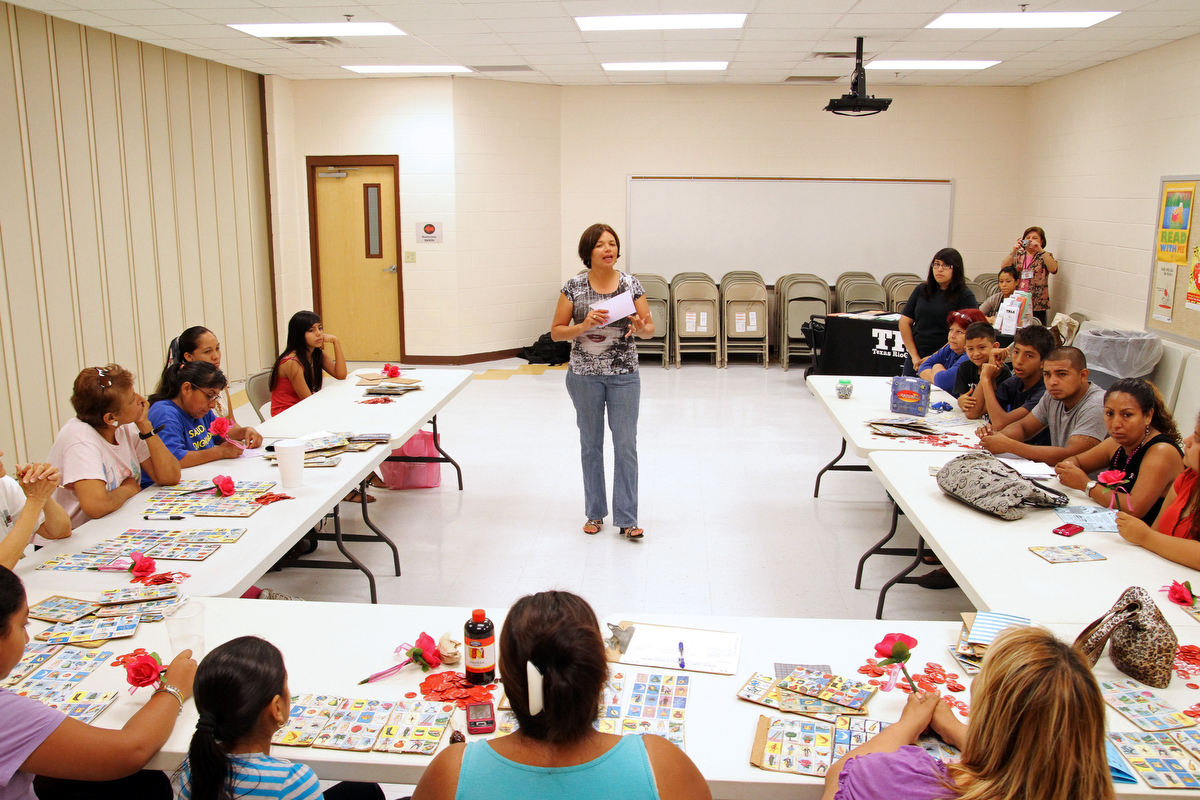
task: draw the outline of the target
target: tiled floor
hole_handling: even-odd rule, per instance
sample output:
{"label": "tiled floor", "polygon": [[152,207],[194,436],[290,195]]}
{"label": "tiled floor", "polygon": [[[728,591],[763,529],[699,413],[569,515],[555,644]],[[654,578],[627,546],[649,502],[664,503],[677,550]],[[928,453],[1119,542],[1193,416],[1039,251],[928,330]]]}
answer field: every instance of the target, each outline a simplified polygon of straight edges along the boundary
{"label": "tiled floor", "polygon": [[[802,367],[787,371],[745,363],[718,370],[701,361],[666,371],[649,359],[643,364],[639,446],[641,543],[624,541],[611,526],[595,536],[585,536],[577,428],[561,370],[473,382],[438,415],[444,446],[462,465],[466,489],[458,492],[451,467],[443,466],[441,488],[405,491],[376,490],[371,515],[401,548],[403,577],[391,577],[385,546],[350,544],[379,576],[381,603],[505,608],[523,594],[556,587],[577,592],[591,601],[600,615],[645,612],[834,618],[872,618],[878,589],[905,562],[896,557],[875,557],[868,563],[862,591],[852,589],[859,555],[882,536],[889,522],[890,506],[878,481],[869,473],[828,473],[819,500],[812,497],[814,475],[837,451],[840,439],[804,384]],[[258,583],[312,600],[368,602],[367,581],[357,572],[292,570],[265,575]],[[890,591],[885,616],[892,619],[949,619],[972,607],[960,590],[934,591],[899,585]],[[342,505],[347,532],[361,525],[358,509]],[[521,360],[473,365],[475,372],[521,366]],[[914,543],[915,532],[902,519],[898,544]]]}

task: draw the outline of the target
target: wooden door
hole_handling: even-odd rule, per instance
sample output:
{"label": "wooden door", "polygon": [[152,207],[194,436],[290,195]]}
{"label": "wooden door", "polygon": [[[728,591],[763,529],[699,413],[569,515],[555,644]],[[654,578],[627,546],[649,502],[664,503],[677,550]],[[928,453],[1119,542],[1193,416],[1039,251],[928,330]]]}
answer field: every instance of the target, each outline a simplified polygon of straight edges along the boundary
{"label": "wooden door", "polygon": [[316,165],[309,158],[310,224],[314,261],[314,307],[321,316],[325,330],[339,337],[347,361],[400,361],[403,357],[401,288],[400,284],[396,168],[394,164],[369,164],[367,158],[346,157],[333,164]]}

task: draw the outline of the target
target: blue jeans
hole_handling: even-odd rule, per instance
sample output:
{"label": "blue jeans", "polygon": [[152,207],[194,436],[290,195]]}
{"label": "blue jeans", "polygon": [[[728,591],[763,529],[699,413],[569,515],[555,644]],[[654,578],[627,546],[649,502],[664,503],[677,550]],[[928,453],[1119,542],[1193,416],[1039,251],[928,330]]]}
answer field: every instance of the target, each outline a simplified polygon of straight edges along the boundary
{"label": "blue jeans", "polygon": [[636,526],[638,511],[638,468],[636,447],[637,427],[640,399],[640,377],[637,372],[617,375],[578,375],[568,369],[565,386],[575,406],[580,434],[581,456],[585,496],[585,514],[588,519],[605,519],[608,509],[604,470],[604,422],[606,405],[615,455],[613,505],[613,524],[623,528]]}

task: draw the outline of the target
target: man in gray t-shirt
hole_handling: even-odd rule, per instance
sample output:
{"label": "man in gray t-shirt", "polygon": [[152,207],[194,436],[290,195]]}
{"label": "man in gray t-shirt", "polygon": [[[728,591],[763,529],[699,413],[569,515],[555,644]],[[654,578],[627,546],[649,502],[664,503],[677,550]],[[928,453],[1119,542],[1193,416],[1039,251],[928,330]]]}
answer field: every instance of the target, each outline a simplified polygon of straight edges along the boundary
{"label": "man in gray t-shirt", "polygon": [[[1092,448],[1108,435],[1104,415],[1104,390],[1089,382],[1085,355],[1075,347],[1060,347],[1051,352],[1042,363],[1046,392],[1030,414],[996,432],[987,424],[976,431],[985,449],[995,454],[1009,453],[1051,465]],[[1052,440],[1049,446],[1036,446],[1025,443],[1048,426]]]}

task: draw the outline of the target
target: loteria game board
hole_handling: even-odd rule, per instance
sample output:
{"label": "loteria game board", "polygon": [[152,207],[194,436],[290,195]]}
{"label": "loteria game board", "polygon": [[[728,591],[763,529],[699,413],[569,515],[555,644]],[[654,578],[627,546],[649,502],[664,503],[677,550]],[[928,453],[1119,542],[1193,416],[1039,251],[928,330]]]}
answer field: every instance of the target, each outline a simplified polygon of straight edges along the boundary
{"label": "loteria game board", "polygon": [[866,715],[865,708],[856,709],[839,705],[789,691],[780,691],[777,679],[765,674],[755,673],[737,693],[740,698],[783,711],[811,717],[832,723],[840,715]]}
{"label": "loteria game board", "polygon": [[[77,647],[63,647],[46,659],[11,690],[16,694],[39,699],[46,697],[61,697],[64,693],[72,689],[98,667],[114,655],[111,651],[84,650]],[[26,649],[27,656],[33,649],[33,645]]]}
{"label": "loteria game board", "polygon": [[807,696],[854,709],[862,708],[874,693],[877,688],[866,683],[849,680],[828,672],[819,672],[799,667],[788,676],[778,681],[777,685],[780,690]]}
{"label": "loteria game board", "polygon": [[154,586],[134,586],[126,588],[103,590],[97,602],[103,606],[130,603],[143,602],[173,598],[179,596],[179,587],[173,583]]}
{"label": "loteria game board", "polygon": [[118,695],[117,691],[99,692],[73,691],[75,692],[64,692],[61,696],[41,698],[41,702],[50,707],[59,710],[67,716],[85,723],[89,724],[115,701]]}
{"label": "loteria game board", "polygon": [[1200,762],[1193,753],[1184,748],[1172,735],[1164,732],[1110,732],[1106,735],[1138,775],[1152,788],[1177,788],[1200,789]]}
{"label": "loteria game board", "polygon": [[100,605],[91,602],[60,596],[51,596],[28,608],[28,616],[33,619],[54,622],[74,622],[98,610]]}
{"label": "loteria game board", "polygon": [[45,570],[79,572],[97,568],[109,563],[114,559],[114,555],[103,555],[83,553],[77,554],[63,554],[50,559],[37,567],[38,570]]}
{"label": "loteria game board", "polygon": [[139,615],[127,615],[122,617],[106,618],[89,618],[73,623],[57,623],[49,629],[36,635],[36,639],[53,644],[80,644],[90,642],[102,642],[110,639],[130,637],[134,635],[141,620]]}
{"label": "loteria game board", "polygon": [[437,751],[444,733],[449,726],[454,706],[440,701],[410,700],[397,701],[386,724],[380,732],[372,749],[376,751],[428,755],[432,755]]}
{"label": "loteria game board", "polygon": [[1137,681],[1127,679],[1115,681],[1100,681],[1100,687],[1104,701],[1144,731],[1162,731],[1195,726],[1196,722],[1153,693]]}
{"label": "loteria game board", "polygon": [[23,656],[7,677],[0,681],[0,688],[10,688],[20,683],[24,678],[37,669],[61,649],[62,645],[49,645],[32,642],[28,642],[25,647]]}

